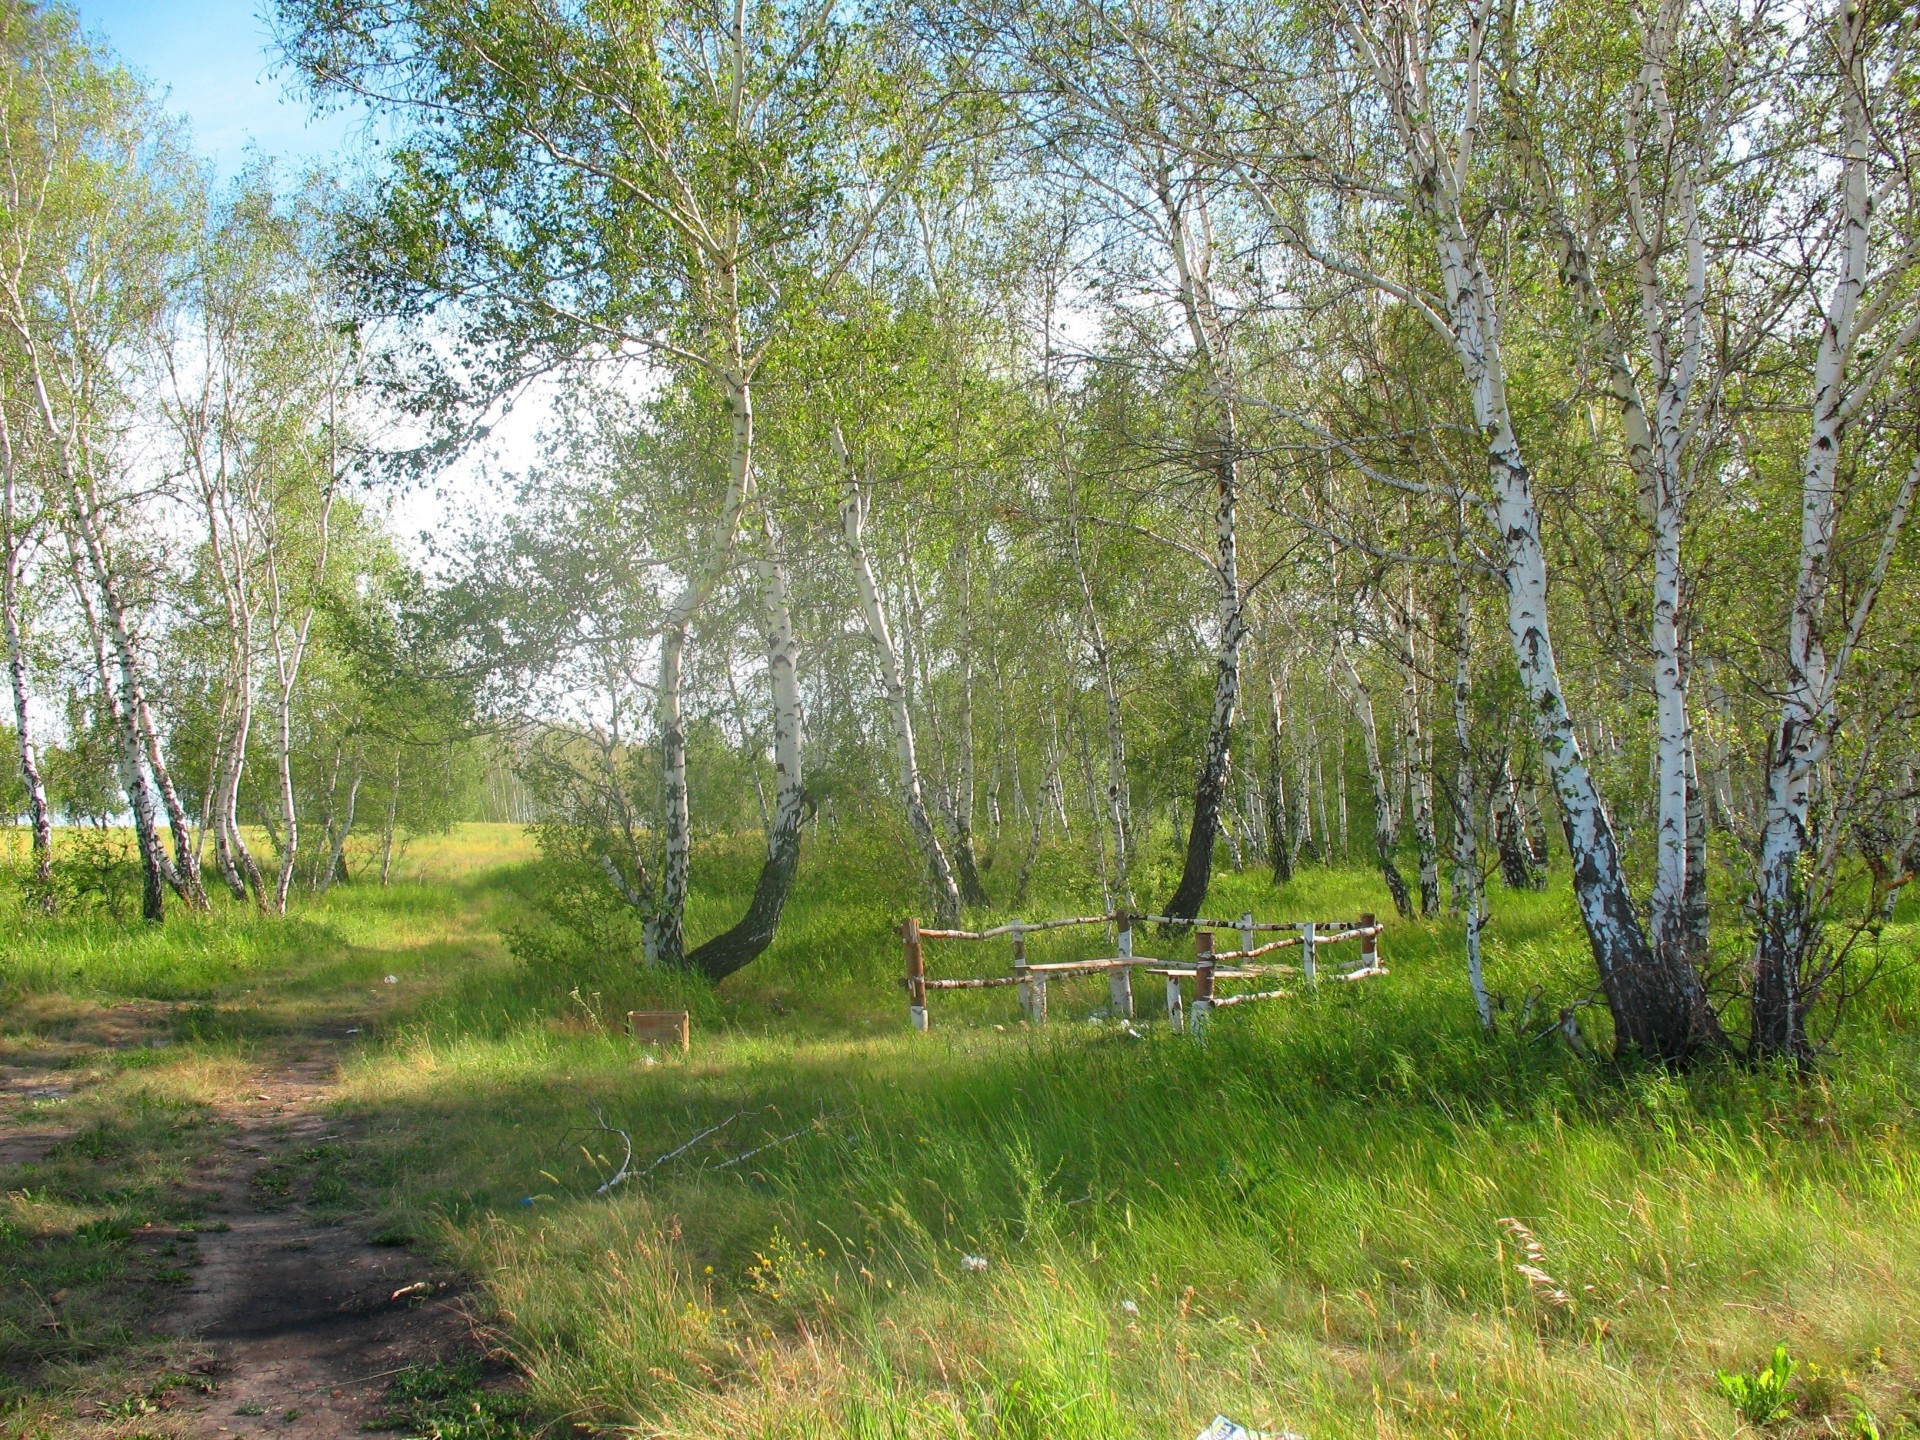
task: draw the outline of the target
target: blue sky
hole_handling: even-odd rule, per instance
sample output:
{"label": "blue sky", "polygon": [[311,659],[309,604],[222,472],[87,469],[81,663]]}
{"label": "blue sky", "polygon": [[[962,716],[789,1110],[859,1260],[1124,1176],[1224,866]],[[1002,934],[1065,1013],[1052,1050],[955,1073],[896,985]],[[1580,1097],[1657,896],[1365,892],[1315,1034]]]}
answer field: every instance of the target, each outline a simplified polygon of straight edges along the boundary
{"label": "blue sky", "polygon": [[276,65],[264,13],[272,0],[71,0],[87,33],[105,40],[123,62],[146,77],[169,109],[188,118],[196,148],[214,162],[222,175],[231,175],[243,164],[250,141],[265,155],[282,157],[298,166],[328,159],[352,147],[353,120],[337,114],[313,118],[304,99],[287,95],[286,78]]}

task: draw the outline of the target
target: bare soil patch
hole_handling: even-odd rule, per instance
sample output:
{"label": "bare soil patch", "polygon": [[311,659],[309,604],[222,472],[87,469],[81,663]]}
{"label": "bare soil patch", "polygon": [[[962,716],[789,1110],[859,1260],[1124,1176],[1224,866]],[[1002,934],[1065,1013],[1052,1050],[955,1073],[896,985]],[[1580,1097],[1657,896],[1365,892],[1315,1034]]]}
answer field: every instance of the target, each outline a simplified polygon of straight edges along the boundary
{"label": "bare soil patch", "polygon": [[[80,1406],[81,1433],[123,1434],[131,1420],[142,1435],[338,1440],[364,1434],[384,1419],[383,1398],[394,1376],[410,1367],[484,1358],[485,1350],[456,1275],[436,1270],[405,1248],[379,1244],[340,1213],[351,1206],[340,1177],[350,1137],[323,1112],[347,1035],[312,1036],[289,1045],[254,1077],[248,1098],[216,1106],[224,1139],[190,1175],[183,1198],[195,1217],[190,1224],[148,1227],[135,1237],[138,1248],[180,1280],[156,1291],[153,1324],[187,1366],[146,1399]],[[73,1131],[0,1121],[0,1165],[33,1164]],[[15,1070],[4,1086],[22,1097],[33,1092],[32,1076]],[[37,1085],[57,1083],[57,1072],[39,1071]]]}

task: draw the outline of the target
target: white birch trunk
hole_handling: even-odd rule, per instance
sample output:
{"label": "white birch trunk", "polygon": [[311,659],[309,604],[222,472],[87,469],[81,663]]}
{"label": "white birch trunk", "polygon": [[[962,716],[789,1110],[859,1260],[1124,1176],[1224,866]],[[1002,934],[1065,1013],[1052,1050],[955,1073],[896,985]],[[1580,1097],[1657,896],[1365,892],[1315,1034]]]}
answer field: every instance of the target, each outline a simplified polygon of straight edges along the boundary
{"label": "white birch trunk", "polygon": [[362,755],[356,750],[343,814],[337,827],[333,825],[330,817],[331,842],[327,861],[317,887],[320,893],[326,893],[345,872],[345,848],[356,818],[357,802],[363,778]]}
{"label": "white birch trunk", "polygon": [[1336,641],[1337,656],[1343,668],[1356,718],[1361,728],[1367,766],[1373,794],[1375,819],[1374,848],[1379,869],[1397,912],[1402,919],[1413,918],[1413,906],[1404,881],[1393,858],[1398,822],[1387,774],[1382,759],[1376,715],[1369,687],[1362,678],[1345,643]]}
{"label": "white birch trunk", "polygon": [[1181,878],[1165,912],[1178,920],[1196,916],[1204,903],[1211,878],[1212,853],[1225,803],[1233,725],[1239,700],[1241,655],[1247,631],[1245,601],[1239,585],[1238,562],[1239,441],[1225,325],[1211,282],[1212,236],[1204,200],[1195,200],[1200,233],[1192,230],[1185,203],[1174,196],[1169,175],[1163,168],[1155,178],[1194,356],[1215,408],[1211,454],[1206,458],[1215,486],[1212,565],[1216,583],[1216,644],[1214,689]]}
{"label": "white birch trunk", "polygon": [[686,964],[715,983],[752,962],[772,943],[798,867],[806,799],[804,783],[804,725],[790,587],[785,568],[772,553],[763,553],[754,560],[767,628],[767,667],[773,726],[774,805],[766,833],[766,857],[752,898],[741,922],[688,953]]}
{"label": "white birch trunk", "polygon": [[51,855],[52,845],[51,812],[35,742],[29,702],[30,687],[21,616],[20,583],[29,528],[20,517],[18,476],[12,423],[0,407],[0,538],[4,539],[3,570],[0,574],[0,618],[3,622],[9,678],[16,727],[17,757],[28,803],[34,883],[40,906],[50,908],[53,904]]}
{"label": "white birch trunk", "polygon": [[1454,811],[1454,892],[1463,916],[1468,978],[1481,1028],[1490,1035],[1494,1028],[1493,1010],[1484,979],[1481,930],[1485,911],[1484,888],[1478,848],[1478,821],[1481,805],[1473,760],[1471,661],[1472,639],[1471,593],[1463,582],[1459,591],[1452,701],[1456,748]]}
{"label": "white birch trunk", "polygon": [[1874,198],[1869,185],[1873,129],[1867,106],[1868,15],[1854,0],[1841,0],[1833,29],[1846,141],[1840,174],[1838,262],[1823,316],[1812,380],[1810,433],[1801,468],[1801,515],[1798,569],[1790,606],[1780,713],[1769,748],[1765,819],[1756,883],[1758,926],[1752,989],[1753,1049],[1760,1056],[1804,1062],[1812,1055],[1805,1016],[1818,982],[1805,972],[1819,942],[1819,926],[1800,871],[1811,846],[1812,793],[1831,748],[1839,683],[1875,603],[1896,546],[1910,517],[1920,479],[1920,457],[1914,458],[1883,526],[1872,574],[1857,588],[1841,647],[1830,659],[1823,630],[1839,512],[1838,468],[1848,426],[1891,363],[1920,338],[1920,315],[1911,315],[1855,375],[1851,362],[1913,261],[1911,250],[1884,275],[1872,276]]}
{"label": "white birch trunk", "polygon": [[971,551],[963,514],[958,545],[957,587],[961,621],[961,634],[956,658],[958,675],[956,758],[952,811],[957,878],[965,906],[985,907],[990,901],[979,876],[972,829],[976,798],[975,783],[973,680],[973,637],[971,593]]}
{"label": "white birch trunk", "polygon": [[1421,916],[1432,919],[1440,910],[1437,841],[1433,799],[1432,746],[1424,730],[1418,652],[1409,598],[1402,639],[1403,699],[1405,714],[1405,763],[1412,822],[1415,836]]}
{"label": "white birch trunk", "polygon": [[1107,751],[1107,815],[1112,828],[1116,890],[1131,902],[1133,895],[1129,874],[1130,855],[1134,840],[1123,714],[1110,651],[1099,617],[1082,550],[1077,516],[1071,523],[1070,536],[1071,551],[1080,588],[1085,630],[1100,684],[1105,708]]}
{"label": "white birch trunk", "polygon": [[1557,671],[1548,619],[1546,563],[1531,475],[1511,420],[1502,347],[1499,294],[1464,214],[1463,194],[1472,172],[1480,130],[1490,9],[1482,7],[1466,17],[1453,81],[1462,100],[1457,127],[1442,139],[1426,96],[1435,33],[1412,11],[1349,12],[1341,22],[1369,64],[1408,166],[1407,192],[1432,226],[1442,295],[1436,306],[1388,280],[1382,284],[1409,299],[1445,334],[1460,364],[1484,447],[1491,500],[1483,507],[1501,539],[1499,568],[1506,592],[1508,636],[1559,803],[1573,864],[1574,890],[1621,1047],[1661,1059],[1681,1059],[1722,1037],[1693,967],[1657,964],[1625,878],[1615,833],[1583,755]]}
{"label": "white birch trunk", "polygon": [[864,536],[869,501],[855,477],[850,453],[836,428],[834,439],[836,454],[849,476],[849,494],[839,508],[842,536],[850,558],[863,622],[876,656],[890,717],[900,786],[908,823],[925,857],[931,881],[937,923],[948,924],[960,913],[961,898],[954,874],[929,812],[916,751],[914,728],[908,702],[904,669],[887,621]]}
{"label": "white birch trunk", "polygon": [[381,889],[389,888],[391,874],[402,774],[402,752],[396,744],[389,784],[389,790],[382,833],[380,879]]}
{"label": "white birch trunk", "polygon": [[664,850],[658,900],[642,926],[646,955],[651,963],[678,968],[685,963],[684,909],[690,886],[691,840],[681,688],[682,659],[691,624],[731,564],[738,538],[742,514],[754,488],[754,416],[751,380],[741,361],[735,335],[734,362],[723,378],[729,416],[729,480],[707,550],[663,620],[656,704],[662,759],[662,837]]}

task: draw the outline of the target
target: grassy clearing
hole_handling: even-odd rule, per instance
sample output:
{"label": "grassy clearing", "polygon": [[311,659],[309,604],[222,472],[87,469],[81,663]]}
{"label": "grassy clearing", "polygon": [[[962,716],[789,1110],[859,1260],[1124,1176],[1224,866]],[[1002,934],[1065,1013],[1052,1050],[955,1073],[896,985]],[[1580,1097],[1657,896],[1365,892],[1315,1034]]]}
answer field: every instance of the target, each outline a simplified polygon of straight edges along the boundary
{"label": "grassy clearing", "polygon": [[[1781,1340],[1803,1363],[1792,1413],[1769,1433],[1847,1434],[1862,1403],[1888,1436],[1919,1428],[1920,1222],[1912,915],[1887,935],[1888,974],[1852,1017],[1840,1057],[1812,1087],[1739,1071],[1623,1076],[1573,1060],[1562,1047],[1476,1037],[1452,924],[1394,926],[1382,942],[1391,977],[1220,1016],[1204,1048],[1147,1023],[1139,1040],[1084,1018],[1105,999],[1100,980],[1055,986],[1052,1027],[1023,1029],[1008,991],[938,997],[930,1036],[907,1035],[890,926],[912,903],[893,852],[876,840],[813,845],[778,948],[714,996],[643,973],[612,945],[583,943],[544,914],[549,882],[508,835],[466,826],[444,849],[420,848],[430,881],[335,892],[286,929],[231,915],[186,923],[107,965],[78,998],[54,927],[32,932],[13,1008],[167,1001],[196,1019],[176,1058],[142,1072],[217,1088],[220,1060],[356,1006],[380,1010],[338,1101],[360,1137],[336,1181],[389,1228],[437,1247],[482,1280],[541,1417],[662,1435],[1088,1437],[1191,1436],[1214,1412],[1311,1436],[1730,1436],[1739,1424],[1714,1371],[1758,1371]],[[1489,979],[1507,993],[1579,994],[1588,962],[1565,892],[1497,896]],[[1328,917],[1389,908],[1371,875],[1314,871],[1279,896],[1257,876],[1222,875],[1212,903],[1231,911]],[[697,1011],[694,1054],[649,1065],[617,1033],[625,1009],[683,1002]],[[750,848],[708,856],[693,933],[722,922],[752,882]],[[594,1118],[630,1132],[639,1165],[718,1125],[722,1129],[604,1197],[625,1146]],[[1078,907],[1062,856],[1029,915]],[[936,974],[1003,964],[948,948],[931,950]],[[1041,941],[1062,958],[1092,939]]]}

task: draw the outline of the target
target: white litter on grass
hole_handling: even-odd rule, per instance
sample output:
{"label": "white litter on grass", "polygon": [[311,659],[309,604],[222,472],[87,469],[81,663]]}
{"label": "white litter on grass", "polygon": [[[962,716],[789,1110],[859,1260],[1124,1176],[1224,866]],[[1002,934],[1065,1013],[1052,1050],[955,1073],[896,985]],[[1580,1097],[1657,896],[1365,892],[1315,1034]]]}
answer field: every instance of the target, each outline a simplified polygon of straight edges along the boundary
{"label": "white litter on grass", "polygon": [[986,1257],[974,1255],[964,1255],[961,1261],[964,1270],[971,1272],[985,1272],[989,1267],[989,1262]]}
{"label": "white litter on grass", "polygon": [[385,983],[390,986],[397,985],[398,979],[397,975],[390,974],[385,977]]}
{"label": "white litter on grass", "polygon": [[1123,1299],[1120,1305],[1121,1311],[1131,1317],[1138,1317],[1140,1313],[1138,1304],[1130,1299]]}
{"label": "white litter on grass", "polygon": [[1211,1423],[1197,1436],[1195,1440],[1305,1440],[1292,1431],[1268,1432],[1258,1432],[1250,1430],[1222,1415],[1216,1415]]}

